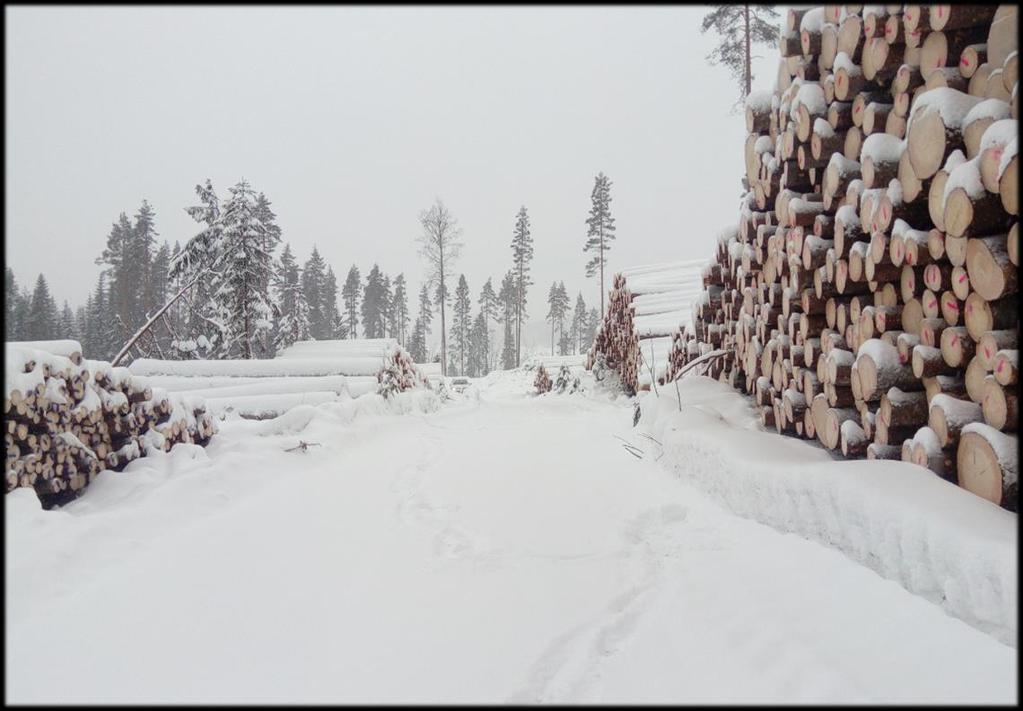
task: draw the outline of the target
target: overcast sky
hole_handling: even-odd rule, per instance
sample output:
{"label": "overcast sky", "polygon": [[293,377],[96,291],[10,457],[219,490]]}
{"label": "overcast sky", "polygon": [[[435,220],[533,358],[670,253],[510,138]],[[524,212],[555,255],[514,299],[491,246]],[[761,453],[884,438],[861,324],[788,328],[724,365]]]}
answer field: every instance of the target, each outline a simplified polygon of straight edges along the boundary
{"label": "overcast sky", "polygon": [[[715,232],[735,222],[745,127],[740,113],[729,113],[737,92],[726,69],[705,64],[715,39],[698,31],[707,7],[257,7],[6,7],[6,257],[20,284],[29,285],[44,272],[58,301],[82,304],[100,269],[93,263],[121,210],[133,215],[144,197],[155,207],[161,239],[187,241],[197,228],[182,208],[194,203],[194,185],[210,177],[221,196],[242,176],[271,199],[286,240],[303,263],[315,244],[342,280],[353,262],[365,275],[374,261],[388,274],[403,272],[417,294],[424,267],[417,251],[418,213],[440,196],[461,223],[465,247],[456,271],[465,273],[474,297],[488,276],[497,284],[511,263],[509,243],[519,205],[529,208],[535,253],[529,312],[536,322],[530,333],[541,334],[547,289],[555,278],[593,304],[599,297],[597,282],[584,276],[586,225],[594,176],[602,170],[610,177],[618,237],[608,256],[610,270],[643,263],[712,256]],[[778,51],[761,48],[754,89],[772,87]]]}

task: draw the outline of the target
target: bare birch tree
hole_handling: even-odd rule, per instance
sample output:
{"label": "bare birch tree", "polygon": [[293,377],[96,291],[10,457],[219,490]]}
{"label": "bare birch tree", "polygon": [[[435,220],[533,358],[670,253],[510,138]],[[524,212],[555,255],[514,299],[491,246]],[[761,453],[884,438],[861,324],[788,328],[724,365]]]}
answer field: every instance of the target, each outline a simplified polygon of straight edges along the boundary
{"label": "bare birch tree", "polygon": [[420,247],[420,253],[427,261],[427,277],[429,285],[436,289],[437,302],[440,308],[441,358],[442,374],[446,376],[447,364],[447,336],[445,306],[448,296],[447,285],[452,275],[453,266],[460,253],[463,243],[459,241],[461,230],[457,225],[457,221],[446,208],[441,199],[438,197],[434,205],[420,213],[419,218],[423,231],[418,240]]}

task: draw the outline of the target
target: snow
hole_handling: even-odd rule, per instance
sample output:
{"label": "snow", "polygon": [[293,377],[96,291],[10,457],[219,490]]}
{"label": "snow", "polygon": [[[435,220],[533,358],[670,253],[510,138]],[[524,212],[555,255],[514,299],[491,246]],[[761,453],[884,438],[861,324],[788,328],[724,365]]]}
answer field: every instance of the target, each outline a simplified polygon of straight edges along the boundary
{"label": "snow", "polygon": [[755,140],[754,149],[755,154],[759,155],[766,152],[770,152],[773,147],[773,143],[769,135],[764,135]]}
{"label": "snow", "polygon": [[835,131],[827,120],[826,118],[819,117],[814,120],[813,129],[813,133],[818,135],[822,138],[829,138],[835,136]]}
{"label": "snow", "polygon": [[899,369],[903,367],[900,360],[897,347],[889,343],[878,338],[873,338],[865,341],[861,344],[856,354],[861,357],[865,356],[870,358],[876,365],[879,371],[889,369]]}
{"label": "snow", "polygon": [[349,357],[339,358],[323,357],[319,358],[229,360],[161,360],[145,358],[133,361],[129,367],[131,373],[144,376],[148,375],[200,377],[208,376],[266,377],[337,375],[376,375],[383,365],[382,357]]}
{"label": "snow", "polygon": [[844,69],[849,76],[857,76],[863,73],[859,65],[854,63],[848,53],[843,51],[837,53],[833,65],[833,72],[837,73],[840,69]]}
{"label": "snow", "polygon": [[904,141],[894,135],[886,133],[872,133],[864,139],[861,146],[860,163],[864,162],[868,157],[876,164],[880,162],[897,163],[903,151]]}
{"label": "snow", "polygon": [[913,100],[907,125],[911,128],[914,116],[919,112],[925,114],[934,111],[940,112],[942,121],[946,128],[953,127],[962,127],[967,114],[978,104],[985,100],[981,97],[976,97],[951,88],[942,87],[922,92]]}
{"label": "snow", "polygon": [[218,395],[216,390],[202,391],[209,394],[205,401],[207,411],[214,417],[224,418],[230,415],[247,418],[264,419],[278,416],[296,407],[303,405],[316,405],[327,402],[339,402],[350,398],[347,394],[341,395],[332,391],[310,391],[278,393],[274,394],[262,393],[251,395],[238,394]]}
{"label": "snow", "polygon": [[[706,378],[686,377],[675,387],[641,397],[643,420],[633,430],[631,401],[597,393],[531,396],[530,372],[493,372],[464,397],[443,403],[426,390],[293,409],[268,421],[227,420],[206,449],[186,444],[133,462],[122,472],[103,471],[80,499],[59,510],[42,511],[32,491],[22,489],[6,496],[7,586],[7,702],[203,703],[534,703],[538,702],[1011,703],[1015,698],[1016,517],[910,464],[835,462],[820,448],[759,431],[747,399]],[[638,448],[639,458],[625,449],[619,436]],[[302,440],[314,446],[289,453]]]}
{"label": "snow", "polygon": [[756,113],[761,114],[770,111],[772,107],[772,100],[774,96],[773,92],[766,90],[753,91],[746,97],[745,104],[746,109],[751,109]]}
{"label": "snow", "polygon": [[1010,116],[1010,107],[1008,103],[1000,99],[994,98],[989,98],[981,101],[972,107],[963,120],[963,127],[967,126],[975,121],[985,119],[992,119],[996,121],[1008,119]]}
{"label": "snow", "polygon": [[790,116],[795,120],[799,106],[806,106],[811,116],[817,115],[818,116],[825,114],[827,110],[827,104],[825,97],[823,88],[817,83],[806,82],[801,85],[792,102],[790,109]]}
{"label": "snow", "polygon": [[982,418],[982,409],[981,405],[973,402],[952,397],[943,393],[938,393],[930,400],[930,408],[938,408],[942,410],[947,421],[950,426],[955,426],[979,420]]}
{"label": "snow", "polygon": [[838,208],[835,215],[835,219],[836,223],[840,223],[844,228],[855,227],[860,225],[858,213],[855,207],[847,204]]}
{"label": "snow", "polygon": [[750,516],[773,527],[833,546],[881,575],[941,606],[946,612],[1014,646],[1017,632],[1017,595],[1016,516],[912,464],[890,461],[835,461],[823,450],[801,441],[762,431],[748,401],[721,383],[704,378],[690,378],[682,382],[682,413],[674,390],[662,389],[659,398],[642,397],[642,422],[662,445],[661,454],[686,482],[692,483],[740,515]]}
{"label": "snow", "polygon": [[988,126],[982,137],[980,145],[979,152],[982,152],[988,148],[998,146],[1003,146],[1018,137],[1018,124],[1016,119],[1006,118],[1007,119],[998,120]]}
{"label": "snow", "polygon": [[942,197],[942,205],[954,189],[961,188],[973,199],[978,199],[987,193],[981,180],[980,169],[980,159],[978,155],[957,165],[950,173],[944,187]]}
{"label": "snow", "polygon": [[816,7],[809,10],[802,16],[800,24],[800,32],[807,31],[813,34],[819,34],[822,29],[824,21],[824,7]]}
{"label": "snow", "polygon": [[949,174],[967,160],[962,150],[957,149],[952,151],[946,159],[945,163],[942,168],[945,172]]}
{"label": "snow", "polygon": [[[889,183],[886,193],[887,196],[894,206],[903,203],[903,193],[901,183],[897,178],[892,178]],[[907,224],[904,221],[903,224]],[[902,220],[897,220],[898,222]]]}
{"label": "snow", "polygon": [[51,354],[65,357],[69,357],[74,353],[81,355],[83,352],[80,342],[69,339],[62,339],[60,340],[36,341],[7,341],[4,346],[11,348],[34,350],[43,351]]}
{"label": "snow", "polygon": [[398,344],[397,339],[382,338],[378,339],[320,340],[297,341],[277,354],[276,358],[283,359],[323,359],[333,357],[345,358],[374,356],[379,357],[386,357]]}
{"label": "snow", "polygon": [[830,158],[827,168],[828,171],[833,167],[837,170],[840,177],[843,177],[854,171],[858,172],[860,168],[860,162],[845,158],[843,154],[836,152]]}

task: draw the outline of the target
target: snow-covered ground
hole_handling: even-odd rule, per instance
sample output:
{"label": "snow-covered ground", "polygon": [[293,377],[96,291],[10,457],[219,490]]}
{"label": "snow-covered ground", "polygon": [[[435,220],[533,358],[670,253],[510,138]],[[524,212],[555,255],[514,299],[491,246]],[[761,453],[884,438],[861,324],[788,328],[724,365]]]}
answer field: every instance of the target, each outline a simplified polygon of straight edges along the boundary
{"label": "snow-covered ground", "polygon": [[[578,394],[530,396],[531,372],[494,373],[443,405],[429,392],[405,393],[392,403],[373,394],[339,403],[299,407],[269,422],[226,420],[207,449],[187,445],[134,462],[122,473],[104,472],[81,499],[59,511],[42,512],[30,491],[6,495],[7,608],[7,701],[12,702],[448,702],[622,701],[645,702],[1014,702],[1017,650],[833,547],[730,513],[739,499],[710,488],[706,462],[686,470],[673,418],[646,405],[641,428],[632,428],[633,409],[626,401]],[[721,399],[726,416],[742,417],[739,404]],[[626,450],[619,436],[643,450],[641,459]],[[736,428],[736,447],[753,431]],[[978,575],[977,588],[1001,583]],[[642,435],[656,430],[663,448]],[[288,453],[301,440],[318,445]],[[749,498],[762,494],[746,483]]]}

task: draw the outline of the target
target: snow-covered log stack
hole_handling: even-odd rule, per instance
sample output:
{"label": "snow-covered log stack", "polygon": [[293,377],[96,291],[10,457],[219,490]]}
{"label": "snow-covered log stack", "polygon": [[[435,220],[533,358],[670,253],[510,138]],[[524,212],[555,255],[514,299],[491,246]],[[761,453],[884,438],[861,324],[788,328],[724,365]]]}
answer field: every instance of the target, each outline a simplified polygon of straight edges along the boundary
{"label": "snow-covered log stack", "polygon": [[299,404],[317,404],[379,391],[399,392],[425,383],[425,379],[407,352],[393,339],[345,340],[300,341],[283,350],[275,359],[227,360],[174,360],[136,359],[128,368],[137,376],[142,376],[148,385],[165,387],[169,390],[195,392],[203,396],[211,413],[222,418],[231,413],[249,419],[273,418]]}
{"label": "snow-covered log stack", "polygon": [[624,388],[630,393],[650,388],[653,376],[661,380],[669,366],[669,354],[677,334],[690,327],[692,301],[700,295],[700,274],[706,260],[690,260],[628,268],[615,274],[608,300],[606,311],[587,356],[586,368],[590,369],[601,359],[616,372]]}
{"label": "snow-covered log stack", "polygon": [[65,502],[78,495],[102,469],[122,470],[129,462],[155,449],[167,451],[176,443],[206,444],[217,429],[201,398],[171,394],[160,388],[151,388],[133,378],[127,368],[111,367],[108,362],[84,360],[79,342],[64,340],[36,342],[10,342],[5,344],[5,402],[6,484],[8,492],[18,487],[33,487],[46,507]]}
{"label": "snow-covered log stack", "polygon": [[776,91],[752,93],[746,101],[745,186],[737,229],[720,235],[713,265],[703,275],[705,293],[694,309],[693,328],[676,338],[677,368],[716,347],[732,353],[715,376],[756,397],[764,424],[787,434],[814,439],[848,457],[893,458],[916,462],[984,497],[1015,510],[1017,433],[1018,149],[1017,6],[831,5],[790,11],[783,25]]}

